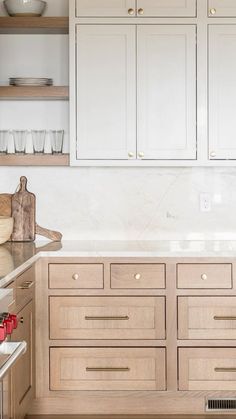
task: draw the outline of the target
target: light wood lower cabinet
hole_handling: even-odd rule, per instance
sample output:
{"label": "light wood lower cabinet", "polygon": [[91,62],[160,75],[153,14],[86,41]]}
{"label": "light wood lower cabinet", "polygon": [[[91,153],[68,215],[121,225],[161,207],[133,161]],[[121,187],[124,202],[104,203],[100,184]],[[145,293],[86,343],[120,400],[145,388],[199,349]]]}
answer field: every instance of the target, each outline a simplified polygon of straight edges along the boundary
{"label": "light wood lower cabinet", "polygon": [[166,390],[165,364],[165,348],[59,348],[50,348],[50,390]]}

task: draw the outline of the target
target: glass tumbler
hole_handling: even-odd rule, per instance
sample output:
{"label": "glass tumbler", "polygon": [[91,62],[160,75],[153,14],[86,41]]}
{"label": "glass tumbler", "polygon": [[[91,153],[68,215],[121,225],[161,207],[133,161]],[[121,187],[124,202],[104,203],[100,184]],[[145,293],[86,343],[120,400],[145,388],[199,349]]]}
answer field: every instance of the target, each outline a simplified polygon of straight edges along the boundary
{"label": "glass tumbler", "polygon": [[2,153],[6,154],[7,153],[8,141],[9,135],[9,131],[7,130],[1,130],[0,133],[0,151],[1,155]]}
{"label": "glass tumbler", "polygon": [[52,152],[53,154],[57,154],[62,153],[64,136],[64,130],[50,130],[49,133],[50,133]]}
{"label": "glass tumbler", "polygon": [[25,154],[26,150],[26,143],[28,132],[27,130],[13,130],[12,132],[14,140],[15,152],[15,153],[20,154]]}
{"label": "glass tumbler", "polygon": [[33,149],[35,154],[39,153],[43,153],[44,151],[46,134],[46,130],[32,130],[31,132],[33,145]]}

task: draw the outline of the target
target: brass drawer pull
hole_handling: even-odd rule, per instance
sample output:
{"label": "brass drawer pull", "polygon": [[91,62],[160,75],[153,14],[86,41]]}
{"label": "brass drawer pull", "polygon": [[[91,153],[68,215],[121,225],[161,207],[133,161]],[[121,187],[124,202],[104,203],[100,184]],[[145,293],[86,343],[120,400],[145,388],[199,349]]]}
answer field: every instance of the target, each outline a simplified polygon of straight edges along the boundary
{"label": "brass drawer pull", "polygon": [[21,317],[20,319],[20,323],[23,324],[24,324],[24,317]]}
{"label": "brass drawer pull", "polygon": [[32,281],[28,281],[24,282],[20,287],[19,285],[18,289],[30,289],[34,284],[34,282]]}
{"label": "brass drawer pull", "polygon": [[214,369],[216,373],[217,372],[236,372],[236,368],[234,367],[231,367],[227,368],[216,368]]}
{"label": "brass drawer pull", "polygon": [[130,368],[128,367],[96,367],[86,367],[86,371],[89,372],[126,372],[130,371]]}
{"label": "brass drawer pull", "polygon": [[232,320],[236,320],[236,316],[214,316],[214,320],[226,320],[230,321],[230,320],[234,321]]}
{"label": "brass drawer pull", "polygon": [[85,316],[85,320],[129,320],[129,316]]}
{"label": "brass drawer pull", "polygon": [[141,278],[141,274],[140,273],[136,273],[134,276],[135,281],[136,280],[140,280]]}

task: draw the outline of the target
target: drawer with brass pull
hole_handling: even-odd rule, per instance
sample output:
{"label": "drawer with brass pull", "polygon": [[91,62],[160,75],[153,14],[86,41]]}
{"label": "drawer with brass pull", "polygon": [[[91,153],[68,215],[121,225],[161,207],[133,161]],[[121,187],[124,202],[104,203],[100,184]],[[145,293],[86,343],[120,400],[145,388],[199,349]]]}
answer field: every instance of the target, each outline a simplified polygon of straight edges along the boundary
{"label": "drawer with brass pull", "polygon": [[177,264],[177,288],[202,289],[217,289],[232,288],[232,264],[228,263],[212,264],[206,264],[199,263],[194,264]]}
{"label": "drawer with brass pull", "polygon": [[104,286],[104,275],[103,271],[104,269],[103,264],[49,264],[49,288],[56,289],[102,289]]}
{"label": "drawer with brass pull", "polygon": [[114,289],[161,289],[165,288],[165,264],[111,264],[111,288]]}
{"label": "drawer with brass pull", "polygon": [[50,299],[50,338],[53,339],[165,339],[165,297],[77,297],[61,296],[63,297],[52,296]]}
{"label": "drawer with brass pull", "polygon": [[236,348],[179,348],[179,364],[178,368],[179,372],[179,390],[218,390],[222,391],[227,390],[235,391],[236,385]]}
{"label": "drawer with brass pull", "polygon": [[19,276],[17,278],[15,282],[16,294],[16,304],[19,309],[21,307],[29,301],[33,299],[34,293],[35,277],[34,266],[24,272]]}
{"label": "drawer with brass pull", "polygon": [[50,348],[50,390],[57,390],[123,390],[166,390],[165,365],[165,348],[81,348],[73,347],[67,348]]}
{"label": "drawer with brass pull", "polygon": [[207,297],[178,297],[178,335],[179,339],[236,339],[236,297],[221,296]]}

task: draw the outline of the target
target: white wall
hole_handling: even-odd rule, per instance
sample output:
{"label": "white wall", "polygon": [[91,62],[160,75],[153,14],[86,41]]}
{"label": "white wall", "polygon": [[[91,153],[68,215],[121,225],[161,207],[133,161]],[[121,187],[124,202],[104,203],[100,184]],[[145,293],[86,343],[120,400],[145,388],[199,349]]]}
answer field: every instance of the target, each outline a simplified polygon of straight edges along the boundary
{"label": "white wall", "polygon": [[[29,189],[37,195],[37,220],[42,226],[60,230],[64,235],[64,239],[117,239],[141,239],[146,240],[183,238],[188,239],[236,239],[236,168],[229,168],[225,169],[203,168],[97,168],[0,168],[0,192],[14,192],[21,175],[26,175],[29,180]],[[210,193],[213,201],[212,206],[212,212],[202,213],[199,208],[199,192]]]}

